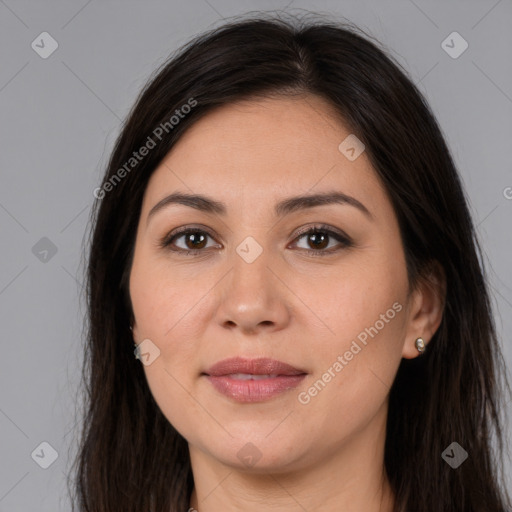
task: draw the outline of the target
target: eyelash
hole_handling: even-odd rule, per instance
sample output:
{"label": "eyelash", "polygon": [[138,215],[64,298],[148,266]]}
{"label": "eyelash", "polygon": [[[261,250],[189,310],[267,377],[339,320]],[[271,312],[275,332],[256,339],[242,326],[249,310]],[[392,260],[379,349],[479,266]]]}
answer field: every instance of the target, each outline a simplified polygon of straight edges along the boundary
{"label": "eyelash", "polygon": [[[352,247],[353,243],[349,237],[343,234],[333,230],[328,225],[315,225],[299,232],[295,238],[294,242],[307,235],[320,233],[325,234],[341,243],[341,247],[334,250],[332,248],[328,250],[322,249],[299,249],[308,252],[312,256],[327,256],[336,253],[342,249]],[[174,252],[187,256],[205,252],[205,249],[186,250],[181,248],[175,249],[170,247],[175,240],[185,235],[201,233],[213,238],[213,236],[207,231],[202,229],[187,227],[178,231],[172,232],[164,237],[159,243],[159,247],[169,249]]]}

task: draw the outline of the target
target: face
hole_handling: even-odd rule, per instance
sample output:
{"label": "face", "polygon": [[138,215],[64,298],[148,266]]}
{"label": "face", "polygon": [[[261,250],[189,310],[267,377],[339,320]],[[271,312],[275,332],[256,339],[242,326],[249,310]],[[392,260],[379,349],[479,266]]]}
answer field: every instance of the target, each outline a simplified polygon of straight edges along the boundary
{"label": "face", "polygon": [[[260,99],[223,106],[193,124],[153,174],[144,195],[130,280],[130,292],[135,320],[133,331],[136,343],[144,342],[149,355],[143,369],[152,393],[164,415],[194,450],[224,465],[247,468],[249,455],[262,470],[301,468],[318,463],[349,444],[378,420],[380,432],[385,417],[389,390],[402,357],[414,357],[413,340],[425,332],[416,332],[418,315],[414,295],[409,295],[405,259],[397,219],[386,193],[364,151],[354,160],[349,144],[338,149],[350,132],[322,99],[313,97]],[[266,358],[286,363],[298,371],[295,378],[279,367],[262,366],[260,380],[240,380],[240,373],[249,373],[258,366],[224,368],[223,376],[212,377],[212,365],[235,356],[248,360]],[[154,206],[172,193],[201,195],[216,203],[207,210],[205,201],[182,203],[167,202],[149,215]],[[283,202],[316,194],[340,194],[340,202]],[[189,227],[189,234],[175,233]]]}

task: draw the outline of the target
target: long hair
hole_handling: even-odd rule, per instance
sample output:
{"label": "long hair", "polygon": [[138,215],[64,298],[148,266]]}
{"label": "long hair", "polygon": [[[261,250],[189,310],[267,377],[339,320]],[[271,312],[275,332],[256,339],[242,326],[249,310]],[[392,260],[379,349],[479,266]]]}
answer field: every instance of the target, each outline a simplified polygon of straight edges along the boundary
{"label": "long hair", "polygon": [[[396,500],[396,511],[505,512],[511,503],[503,482],[503,430],[500,405],[502,390],[510,391],[494,323],[483,258],[461,181],[441,131],[427,103],[403,68],[378,42],[351,23],[305,16],[301,18],[259,14],[228,22],[197,37],[176,51],[150,78],[127,117],[111,155],[89,221],[93,225],[87,269],[87,332],[82,376],[84,389],[83,425],[77,457],[74,488],[78,509],[83,512],[187,511],[193,483],[187,443],[162,414],[149,389],[141,363],[134,356],[130,323],[133,318],[128,283],[143,195],[150,176],[185,131],[210,110],[243,99],[276,95],[314,94],[328,101],[343,123],[365,144],[367,156],[386,189],[399,222],[410,286],[430,277],[434,263],[441,264],[447,280],[443,320],[423,357],[402,361],[390,392],[384,463]],[[442,452],[454,441],[467,450],[469,457],[455,470],[442,459]],[[146,156],[135,161],[133,152],[152,145]]]}

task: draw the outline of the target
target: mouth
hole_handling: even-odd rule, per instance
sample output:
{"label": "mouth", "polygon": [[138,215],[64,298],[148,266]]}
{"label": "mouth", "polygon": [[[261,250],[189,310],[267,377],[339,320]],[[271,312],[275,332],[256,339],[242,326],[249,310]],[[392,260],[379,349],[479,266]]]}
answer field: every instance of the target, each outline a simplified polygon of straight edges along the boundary
{"label": "mouth", "polygon": [[236,380],[262,380],[266,379],[279,377],[280,375],[275,374],[273,375],[258,375],[250,374],[239,373],[235,374],[226,375],[224,376],[229,377]]}
{"label": "mouth", "polygon": [[232,375],[273,377],[282,376],[294,376],[307,373],[306,371],[295,367],[289,364],[274,359],[266,358],[249,359],[240,357],[233,357],[228,359],[222,360],[216,363],[207,370],[204,374],[215,377]]}
{"label": "mouth", "polygon": [[283,362],[267,358],[247,359],[236,357],[218,362],[202,374],[213,386],[218,392],[238,402],[253,403],[268,400],[296,387],[300,384],[307,375],[305,371]]}

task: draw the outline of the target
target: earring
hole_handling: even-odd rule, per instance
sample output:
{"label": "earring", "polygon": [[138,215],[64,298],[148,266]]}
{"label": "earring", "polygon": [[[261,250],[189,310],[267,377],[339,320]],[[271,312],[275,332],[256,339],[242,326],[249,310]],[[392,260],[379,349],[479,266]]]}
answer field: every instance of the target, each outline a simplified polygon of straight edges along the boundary
{"label": "earring", "polygon": [[421,353],[425,352],[426,347],[425,344],[424,340],[420,337],[415,340],[415,345],[418,351],[419,352]]}
{"label": "earring", "polygon": [[[133,352],[136,359],[139,359],[139,348],[136,342],[134,341],[133,346],[134,348]],[[129,327],[131,331],[133,331],[133,327],[130,325]]]}

